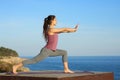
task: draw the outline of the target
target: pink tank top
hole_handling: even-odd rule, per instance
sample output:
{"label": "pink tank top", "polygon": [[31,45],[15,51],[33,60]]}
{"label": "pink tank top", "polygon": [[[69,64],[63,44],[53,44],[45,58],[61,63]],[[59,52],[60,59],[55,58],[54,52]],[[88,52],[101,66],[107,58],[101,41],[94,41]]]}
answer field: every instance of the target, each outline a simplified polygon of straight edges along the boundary
{"label": "pink tank top", "polygon": [[50,35],[48,33],[48,41],[45,47],[46,48],[53,50],[56,50],[58,41],[58,34]]}

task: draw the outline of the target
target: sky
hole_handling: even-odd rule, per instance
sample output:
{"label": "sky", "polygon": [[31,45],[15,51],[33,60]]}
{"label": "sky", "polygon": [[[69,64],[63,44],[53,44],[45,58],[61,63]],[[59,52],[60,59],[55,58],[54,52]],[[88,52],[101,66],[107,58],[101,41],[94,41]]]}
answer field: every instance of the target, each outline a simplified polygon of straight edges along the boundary
{"label": "sky", "polygon": [[54,27],[59,28],[65,27],[74,28],[76,24],[80,24],[77,32],[73,33],[67,33],[59,34],[59,40],[58,47],[56,48],[60,49],[67,50],[68,54],[68,56],[120,56],[120,0],[0,0],[0,46],[6,47],[14,50],[18,52],[19,56],[35,56],[40,52],[41,48],[45,46],[45,42],[43,38],[42,31],[42,29],[45,16],[46,17],[49,15],[55,15],[57,20],[57,25]]}

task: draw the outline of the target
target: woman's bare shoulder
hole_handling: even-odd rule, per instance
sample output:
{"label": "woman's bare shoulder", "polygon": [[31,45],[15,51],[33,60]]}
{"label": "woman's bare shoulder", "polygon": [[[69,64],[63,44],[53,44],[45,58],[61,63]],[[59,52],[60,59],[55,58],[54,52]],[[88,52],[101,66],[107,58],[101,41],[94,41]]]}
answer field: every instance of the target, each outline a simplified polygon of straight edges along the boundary
{"label": "woman's bare shoulder", "polygon": [[54,30],[56,29],[54,28],[49,28],[48,31],[49,36],[50,35],[54,35],[55,34]]}

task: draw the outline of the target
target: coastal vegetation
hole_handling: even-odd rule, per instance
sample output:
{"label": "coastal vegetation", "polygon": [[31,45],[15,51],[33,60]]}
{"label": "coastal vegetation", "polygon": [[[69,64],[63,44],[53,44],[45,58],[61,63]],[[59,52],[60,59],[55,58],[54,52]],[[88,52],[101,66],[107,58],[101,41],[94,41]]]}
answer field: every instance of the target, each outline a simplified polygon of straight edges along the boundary
{"label": "coastal vegetation", "polygon": [[19,56],[17,52],[14,50],[8,48],[2,47],[0,47],[0,56],[2,57],[6,56],[7,58],[7,56],[18,57]]}

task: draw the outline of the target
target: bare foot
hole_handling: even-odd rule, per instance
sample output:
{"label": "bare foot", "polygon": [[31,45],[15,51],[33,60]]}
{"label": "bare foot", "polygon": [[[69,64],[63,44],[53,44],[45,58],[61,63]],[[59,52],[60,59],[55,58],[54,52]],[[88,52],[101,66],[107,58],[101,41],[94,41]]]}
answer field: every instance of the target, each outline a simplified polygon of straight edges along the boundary
{"label": "bare foot", "polygon": [[72,71],[68,69],[69,70],[64,70],[65,73],[76,73]]}
{"label": "bare foot", "polygon": [[12,68],[12,69],[13,74],[19,74],[15,71],[17,70],[17,66],[15,64]]}

